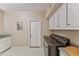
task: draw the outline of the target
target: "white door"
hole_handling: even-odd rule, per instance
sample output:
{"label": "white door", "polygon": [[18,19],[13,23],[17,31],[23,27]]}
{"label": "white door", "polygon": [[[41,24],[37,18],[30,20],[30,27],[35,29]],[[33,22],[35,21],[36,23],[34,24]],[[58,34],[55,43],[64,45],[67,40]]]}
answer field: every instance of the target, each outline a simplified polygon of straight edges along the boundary
{"label": "white door", "polygon": [[30,47],[40,47],[41,45],[41,22],[39,21],[31,21],[30,24],[30,36],[31,34],[30,39]]}

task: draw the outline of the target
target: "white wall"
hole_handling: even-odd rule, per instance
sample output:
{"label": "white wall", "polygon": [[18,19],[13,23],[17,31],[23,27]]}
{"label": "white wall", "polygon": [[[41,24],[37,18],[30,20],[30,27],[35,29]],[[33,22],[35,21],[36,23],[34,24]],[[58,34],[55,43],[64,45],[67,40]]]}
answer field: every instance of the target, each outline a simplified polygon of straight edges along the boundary
{"label": "white wall", "polygon": [[[28,21],[31,20],[41,20],[42,24],[42,41],[43,39],[43,35],[49,34],[48,33],[48,19],[47,21],[44,17],[44,13],[40,12],[27,12],[23,11],[25,12],[5,12],[4,23],[4,32],[6,32],[12,34],[12,38],[13,36],[12,41],[12,45],[15,46],[28,46],[28,42],[29,38],[28,40],[28,35],[29,31],[28,33],[29,28],[28,30],[29,25],[28,27]],[[16,26],[17,21],[23,21],[23,30],[21,31],[17,31],[17,24]]]}
{"label": "white wall", "polygon": [[3,19],[4,13],[1,9],[0,11],[0,32],[3,32]]}

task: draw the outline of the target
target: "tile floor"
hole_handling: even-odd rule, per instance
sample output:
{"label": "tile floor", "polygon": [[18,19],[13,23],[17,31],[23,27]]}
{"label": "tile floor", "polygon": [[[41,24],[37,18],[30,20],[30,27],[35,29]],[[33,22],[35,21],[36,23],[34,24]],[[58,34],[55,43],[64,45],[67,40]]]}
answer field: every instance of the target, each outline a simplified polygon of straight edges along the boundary
{"label": "tile floor", "polygon": [[44,56],[44,49],[42,48],[33,48],[21,47],[13,47],[4,52],[0,54],[0,56]]}

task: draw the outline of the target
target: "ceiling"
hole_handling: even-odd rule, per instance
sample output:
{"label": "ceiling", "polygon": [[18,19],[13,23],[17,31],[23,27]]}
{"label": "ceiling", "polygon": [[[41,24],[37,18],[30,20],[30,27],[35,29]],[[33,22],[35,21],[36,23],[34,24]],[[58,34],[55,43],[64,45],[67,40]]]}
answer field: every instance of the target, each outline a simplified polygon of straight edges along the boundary
{"label": "ceiling", "polygon": [[0,9],[6,11],[40,11],[38,12],[42,11],[40,12],[46,12],[50,5],[49,3],[0,3]]}

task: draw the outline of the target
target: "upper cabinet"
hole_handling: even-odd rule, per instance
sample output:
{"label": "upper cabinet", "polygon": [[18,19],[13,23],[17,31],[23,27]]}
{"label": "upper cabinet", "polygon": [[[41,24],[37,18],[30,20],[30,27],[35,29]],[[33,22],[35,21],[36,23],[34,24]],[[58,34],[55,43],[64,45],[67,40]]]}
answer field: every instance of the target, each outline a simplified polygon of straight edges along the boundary
{"label": "upper cabinet", "polygon": [[79,30],[79,3],[70,3],[68,4],[63,4],[58,8],[54,14],[52,14],[53,18],[52,23],[53,23],[52,30]]}
{"label": "upper cabinet", "polygon": [[54,16],[53,14],[53,29],[58,29],[59,27],[59,21],[58,16],[58,12],[55,12]]}
{"label": "upper cabinet", "polygon": [[59,25],[60,28],[62,29],[66,27],[66,4],[64,4],[58,9],[57,13],[58,12]]}
{"label": "upper cabinet", "polygon": [[[66,4],[64,4],[52,15],[53,16],[53,19],[49,19],[50,22],[50,26],[49,27],[51,27],[51,29],[62,29],[66,27]],[[52,26],[52,25],[54,25]],[[52,21],[52,22],[51,22]],[[50,28],[49,29],[50,29]]]}
{"label": "upper cabinet", "polygon": [[67,8],[68,12],[67,10],[68,16],[67,14],[68,17],[68,21],[67,19],[68,24],[67,22],[67,27],[72,28],[79,28],[79,3],[69,3],[71,4],[67,4]]}
{"label": "upper cabinet", "polygon": [[59,27],[59,21],[58,16],[58,12],[57,12],[49,18],[49,28],[50,30],[54,29],[58,29]]}
{"label": "upper cabinet", "polygon": [[49,5],[48,11],[46,13],[45,18],[49,18],[53,15],[51,14],[54,14],[57,9],[63,4],[61,3],[53,3],[51,7]]}
{"label": "upper cabinet", "polygon": [[54,20],[53,17],[53,16],[49,18],[49,28],[50,30],[53,29],[54,24],[53,21]]}

